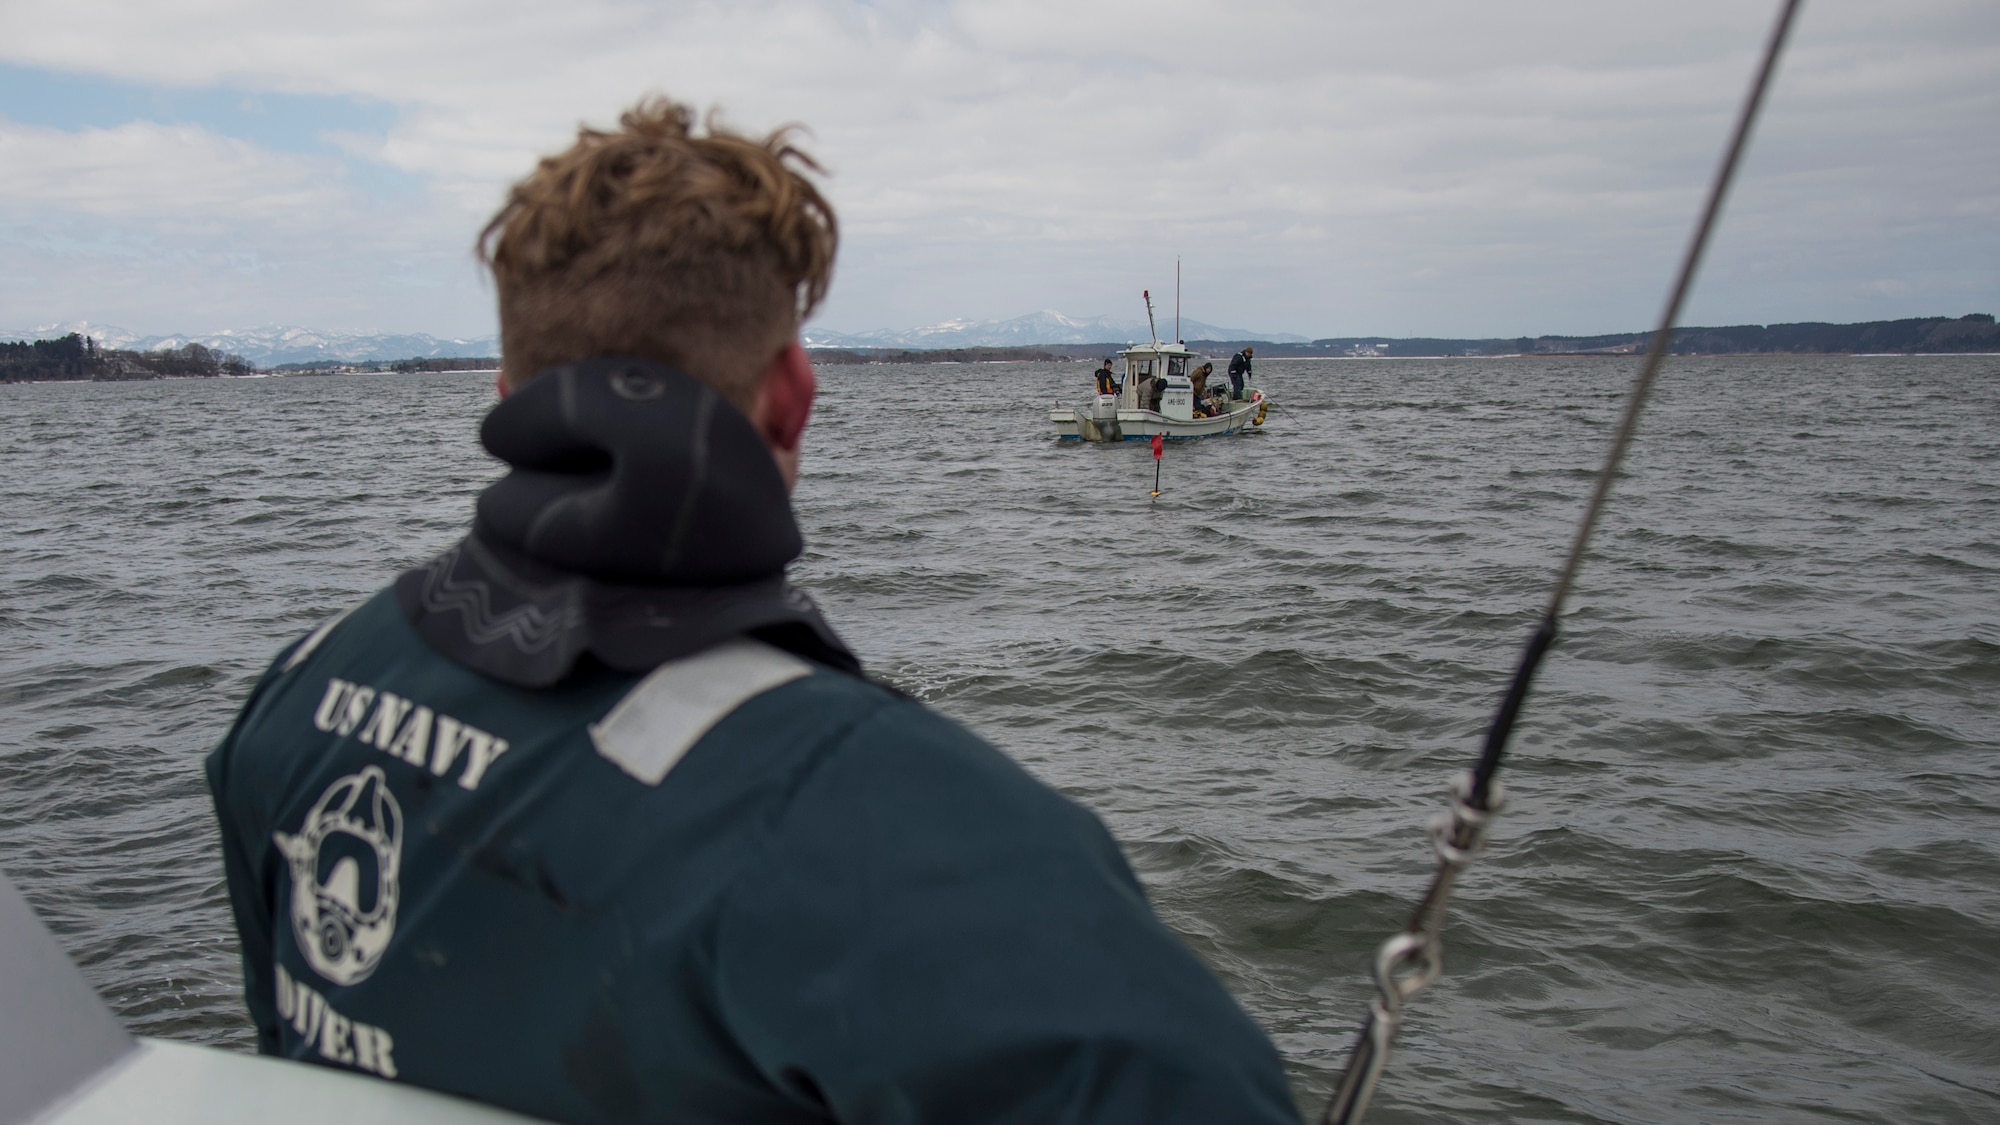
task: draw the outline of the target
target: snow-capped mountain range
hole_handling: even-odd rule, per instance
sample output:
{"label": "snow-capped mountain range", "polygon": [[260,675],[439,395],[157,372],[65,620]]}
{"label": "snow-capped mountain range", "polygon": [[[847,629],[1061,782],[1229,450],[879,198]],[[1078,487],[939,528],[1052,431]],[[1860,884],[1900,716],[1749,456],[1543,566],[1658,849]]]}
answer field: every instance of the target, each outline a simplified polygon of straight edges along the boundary
{"label": "snow-capped mountain range", "polygon": [[0,340],[54,339],[74,332],[87,336],[103,347],[139,351],[165,350],[196,342],[217,351],[237,354],[259,367],[296,363],[364,363],[416,358],[451,357],[473,358],[498,356],[499,344],[497,337],[440,338],[425,334],[391,334],[327,331],[293,327],[273,326],[199,334],[145,336],[114,326],[79,321],[41,325],[17,332],[0,332]]}
{"label": "snow-capped mountain range", "polygon": [[[0,331],[0,340],[54,339],[72,333],[86,335],[103,347],[139,351],[164,350],[196,342],[216,351],[237,354],[259,368],[298,363],[361,363],[437,357],[479,358],[500,355],[497,337],[441,338],[425,334],[360,333],[273,326],[202,333],[146,336],[119,327],[84,321],[42,324],[14,332]],[[1135,342],[1151,339],[1146,322],[1105,317],[1079,318],[1048,310],[1006,320],[953,320],[914,329],[845,333],[808,326],[803,335],[807,347],[928,349]],[[1306,342],[1307,337],[1215,326],[1183,318],[1179,338],[1187,340]],[[1172,338],[1175,322],[1168,316],[1158,324],[1163,339]]]}
{"label": "snow-capped mountain range", "polygon": [[[1144,320],[1121,320],[1108,317],[1074,318],[1050,309],[1012,319],[975,321],[959,319],[904,331],[885,330],[857,333],[843,333],[809,326],[803,334],[808,347],[933,349],[1145,341],[1151,336]],[[1308,337],[1281,333],[1257,333],[1238,328],[1218,327],[1182,317],[1179,338],[1185,340],[1308,342]],[[1174,319],[1169,315],[1158,322],[1162,340],[1173,337]]]}

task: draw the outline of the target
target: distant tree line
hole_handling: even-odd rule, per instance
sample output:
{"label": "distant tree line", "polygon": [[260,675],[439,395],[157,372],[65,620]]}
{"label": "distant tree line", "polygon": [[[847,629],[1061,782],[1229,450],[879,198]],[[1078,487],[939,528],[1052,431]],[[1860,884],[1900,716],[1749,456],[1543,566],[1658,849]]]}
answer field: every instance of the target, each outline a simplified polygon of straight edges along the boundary
{"label": "distant tree line", "polygon": [[292,375],[354,374],[359,373],[400,373],[498,370],[502,362],[498,357],[413,357],[399,360],[317,360],[277,364],[268,369],[275,374]]}
{"label": "distant tree line", "polygon": [[195,342],[176,348],[144,352],[99,348],[93,340],[75,332],[58,339],[27,342],[0,342],[0,382],[75,380],[103,381],[247,374],[254,369],[241,356],[215,351]]}
{"label": "distant tree line", "polygon": [[[1848,324],[1806,323],[1678,328],[1672,336],[1668,354],[1696,355],[1755,354],[1963,353],[2000,351],[2000,328],[1991,314],[1973,314],[1957,318],[1933,317]],[[1523,354],[1642,354],[1651,346],[1651,332],[1585,336],[1551,336],[1477,339],[1360,337],[1317,340],[1308,345],[1257,345],[1260,355],[1320,355],[1447,356]]]}
{"label": "distant tree line", "polygon": [[[1992,314],[1973,314],[1957,318],[1933,317],[1849,324],[1807,323],[1679,328],[1672,337],[1671,354],[1808,354],[2000,352],[2000,328]],[[73,333],[59,339],[0,343],[0,382],[67,380],[123,380],[248,374],[256,369],[241,357],[191,342],[178,348],[142,352],[100,348],[88,337]],[[1223,356],[1254,343],[1259,358],[1359,355],[1423,357],[1523,354],[1544,355],[1641,355],[1650,345],[1651,333],[1622,333],[1596,336],[1550,336],[1476,339],[1359,337],[1322,339],[1306,343],[1196,340],[1187,342],[1195,351]],[[1107,343],[937,349],[815,348],[811,357],[820,365],[1092,360],[1122,350],[1125,344]],[[282,364],[272,370],[286,374],[357,372],[408,373],[499,369],[497,357],[415,357],[403,360],[348,363],[334,361]]]}
{"label": "distant tree line", "polygon": [[1944,353],[1978,351],[2000,351],[2000,328],[1991,314],[1974,314],[1958,318],[1933,317],[1844,325],[1812,323],[1679,329],[1672,338],[1672,354],[1768,353]]}
{"label": "distant tree line", "polygon": [[[1932,317],[1850,324],[1808,323],[1679,328],[1672,337],[1671,354],[1698,355],[1749,354],[1811,354],[2000,352],[2000,328],[1991,314],[1973,314],[1956,318]],[[1413,357],[1531,355],[1642,355],[1652,343],[1650,331],[1589,336],[1545,336],[1505,338],[1426,338],[1348,337],[1299,342],[1200,339],[1184,341],[1188,348],[1211,357],[1226,356],[1253,344],[1259,359],[1325,356]],[[1108,341],[1096,343],[941,349],[815,348],[811,353],[815,363],[828,366],[849,364],[1025,361],[1096,359],[1123,351],[1129,343]]]}
{"label": "distant tree line", "polygon": [[496,357],[474,357],[470,358],[414,358],[392,362],[388,366],[389,370],[396,373],[498,370],[502,362]]}

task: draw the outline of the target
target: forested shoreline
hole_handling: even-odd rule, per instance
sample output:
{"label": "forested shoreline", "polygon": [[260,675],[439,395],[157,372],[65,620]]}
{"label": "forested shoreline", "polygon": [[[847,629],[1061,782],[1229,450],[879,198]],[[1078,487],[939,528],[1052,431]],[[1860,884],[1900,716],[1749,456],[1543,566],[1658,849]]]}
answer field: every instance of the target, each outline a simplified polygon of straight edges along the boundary
{"label": "forested shoreline", "polygon": [[[1685,326],[1675,329],[1667,353],[1680,355],[1859,354],[1882,353],[1933,354],[2000,352],[2000,330],[1993,315],[1981,313],[1952,318],[1942,316],[1844,324],[1816,322],[1708,327]],[[1293,356],[1334,355],[1371,355],[1389,357],[1536,355],[1641,355],[1652,345],[1650,331],[1589,336],[1551,335],[1509,338],[1390,338],[1381,336],[1320,339],[1308,344],[1273,345],[1257,344],[1259,354]]]}
{"label": "forested shoreline", "polygon": [[[242,357],[194,343],[171,349],[137,351],[102,348],[86,336],[73,333],[58,339],[0,343],[0,382],[60,381],[112,381],[255,374],[406,373],[498,369],[497,357],[416,357],[399,360],[293,362],[262,370]],[[1956,317],[1931,317],[1849,324],[1809,323],[1678,328],[1672,336],[1671,355],[1943,354],[2000,352],[2000,327],[1990,313]],[[1222,356],[1252,345],[1262,358],[1559,355],[1629,356],[1644,353],[1651,344],[1650,332],[1592,336],[1548,336],[1505,338],[1426,338],[1346,337],[1287,343],[1258,340],[1191,340],[1186,343],[1197,352]],[[1096,343],[926,349],[892,348],[812,348],[813,361],[824,366],[875,364],[1095,361],[1130,344],[1108,341]]]}
{"label": "forested shoreline", "polygon": [[195,342],[176,348],[142,352],[100,348],[88,337],[73,333],[57,339],[28,342],[0,342],[0,382],[59,381],[121,381],[179,377],[207,377],[250,374],[255,369],[240,356],[216,351]]}

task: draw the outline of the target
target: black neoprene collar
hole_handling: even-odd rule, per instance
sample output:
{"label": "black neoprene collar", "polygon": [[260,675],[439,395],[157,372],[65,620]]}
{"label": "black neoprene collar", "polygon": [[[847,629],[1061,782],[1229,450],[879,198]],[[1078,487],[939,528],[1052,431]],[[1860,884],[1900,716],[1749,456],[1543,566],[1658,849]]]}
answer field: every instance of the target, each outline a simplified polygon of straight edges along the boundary
{"label": "black neoprene collar", "polygon": [[753,636],[841,670],[860,674],[859,664],[806,595],[786,581],[783,569],[803,550],[786,487],[766,446],[747,418],[704,383],[665,365],[631,359],[594,359],[556,368],[537,376],[492,409],[480,428],[482,444],[513,469],[479,496],[472,533],[429,562],[400,576],[395,585],[400,608],[427,644],[460,663],[513,685],[543,688],[563,680],[586,654],[614,669],[638,673],[740,634]]}

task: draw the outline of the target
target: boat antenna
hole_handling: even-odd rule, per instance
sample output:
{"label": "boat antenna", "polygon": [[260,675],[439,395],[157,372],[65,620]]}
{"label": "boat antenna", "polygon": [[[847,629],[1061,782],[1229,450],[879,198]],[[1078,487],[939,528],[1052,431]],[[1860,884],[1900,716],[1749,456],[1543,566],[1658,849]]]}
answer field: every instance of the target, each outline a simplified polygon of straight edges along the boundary
{"label": "boat antenna", "polygon": [[1558,621],[1658,370],[1672,342],[1673,331],[1802,0],[1784,0],[1662,314],[1628,396],[1619,426],[1552,592],[1487,732],[1479,761],[1452,781],[1450,809],[1433,819],[1430,834],[1439,869],[1407,926],[1380,945],[1373,965],[1378,994],[1365,1017],[1340,1084],[1322,1119],[1324,1125],[1354,1125],[1361,1120],[1383,1071],[1400,1025],[1404,1003],[1442,977],[1441,936],[1447,899],[1454,879],[1480,852],[1491,820],[1504,806],[1504,791],[1496,777],[1508,740],[1543,657],[1558,635]]}
{"label": "boat antenna", "polygon": [[1150,290],[1142,290],[1142,296],[1145,302],[1152,341],[1153,346],[1157,349],[1160,343],[1157,332],[1153,307],[1150,298]]}
{"label": "boat antenna", "polygon": [[1174,337],[1176,342],[1180,342],[1182,338],[1180,328],[1181,291],[1181,259],[1177,254],[1176,263],[1176,290],[1175,313],[1175,328]]}

